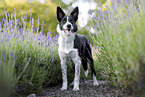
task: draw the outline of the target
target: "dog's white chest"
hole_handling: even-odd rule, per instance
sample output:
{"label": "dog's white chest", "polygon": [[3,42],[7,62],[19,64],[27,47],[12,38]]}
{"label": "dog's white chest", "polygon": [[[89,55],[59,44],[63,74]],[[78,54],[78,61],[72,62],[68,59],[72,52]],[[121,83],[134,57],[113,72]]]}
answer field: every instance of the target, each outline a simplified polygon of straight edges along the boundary
{"label": "dog's white chest", "polygon": [[58,42],[59,46],[59,51],[61,51],[67,54],[69,54],[70,51],[76,51],[78,49],[74,49],[74,37],[72,37],[68,38],[59,36]]}

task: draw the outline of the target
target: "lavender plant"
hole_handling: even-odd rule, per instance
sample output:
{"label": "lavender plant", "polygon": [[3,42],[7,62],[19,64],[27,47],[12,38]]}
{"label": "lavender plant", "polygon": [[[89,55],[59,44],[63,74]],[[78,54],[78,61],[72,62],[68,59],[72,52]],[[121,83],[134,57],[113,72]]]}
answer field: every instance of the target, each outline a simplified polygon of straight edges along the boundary
{"label": "lavender plant", "polygon": [[102,11],[104,10],[95,11],[96,16],[92,14],[95,14],[91,11],[89,12],[92,18],[92,26],[95,30],[95,31],[94,35],[91,35],[91,39],[94,41],[94,45],[96,45],[98,49],[98,52],[96,52],[96,68],[100,68],[102,71],[101,75],[102,74],[105,78],[109,79],[112,83],[114,85],[121,89],[125,90],[128,89],[130,93],[132,90],[134,94],[139,93],[141,93],[140,94],[144,92],[145,81],[144,77],[145,65],[145,43],[144,45],[145,37],[144,39],[145,33],[144,34],[145,28],[145,26],[144,28],[145,22],[145,6],[144,1],[137,2],[137,0],[136,1],[136,2],[132,0],[117,0],[111,3],[111,7],[106,10]]}
{"label": "lavender plant", "polygon": [[[31,13],[30,16],[30,21],[27,21],[27,14],[23,15],[23,11],[21,19],[16,18],[16,10],[13,15],[13,13],[6,13],[5,11],[5,16],[0,22],[0,73],[1,77],[0,82],[0,89],[2,89],[6,86],[5,92],[0,93],[1,95],[5,95],[5,97],[9,90],[11,93],[14,89],[17,93],[21,94],[28,93],[37,93],[41,92],[45,84],[46,87],[52,83],[58,83],[60,80],[61,73],[58,72],[61,71],[59,67],[59,59],[57,51],[57,35],[53,35],[56,37],[52,37],[52,35],[50,31],[48,31],[47,35],[43,34],[43,26],[44,22],[42,22],[41,27],[40,29],[39,26],[39,19],[35,21]],[[34,23],[37,23],[38,27],[36,28],[33,27]],[[53,67],[58,67],[56,68]]]}

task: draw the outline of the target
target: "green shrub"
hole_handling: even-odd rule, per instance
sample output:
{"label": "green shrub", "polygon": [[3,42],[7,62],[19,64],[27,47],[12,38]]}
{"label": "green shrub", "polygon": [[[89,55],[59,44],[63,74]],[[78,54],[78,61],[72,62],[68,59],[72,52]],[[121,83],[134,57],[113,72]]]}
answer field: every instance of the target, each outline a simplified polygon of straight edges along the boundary
{"label": "green shrub", "polygon": [[[18,1],[20,0],[17,0],[19,3],[13,3],[12,4],[9,2],[13,2],[11,0],[9,1],[7,0],[7,2],[2,2],[0,8],[0,20],[3,19],[4,15],[5,15],[4,10],[8,13],[12,13],[16,10],[13,9],[16,9],[17,19],[18,17],[20,21],[21,19],[22,12],[23,14],[27,14],[27,20],[30,21],[31,19],[31,14],[34,18],[34,20],[37,20],[39,17],[39,21],[40,23],[41,24],[37,25],[36,21],[33,26],[36,28],[38,28],[37,26],[39,26],[39,30],[39,31],[43,29],[43,33],[47,34],[48,31],[49,33],[49,29],[52,33],[53,36],[54,33],[58,33],[56,31],[57,19],[54,17],[56,17],[56,13],[55,10],[57,9],[55,9],[57,5],[54,3],[53,3],[49,0],[45,1],[47,2],[43,4],[39,2],[36,0],[33,1],[35,2],[30,3],[29,4],[27,0],[25,1],[27,2],[20,4],[19,5],[20,2]],[[41,25],[43,25],[43,28],[41,28]],[[28,23],[30,23],[29,21]]]}
{"label": "green shrub", "polygon": [[103,75],[106,75],[106,78],[110,80],[114,85],[121,89],[128,89],[130,93],[131,92],[136,93],[143,93],[145,84],[144,78],[144,74],[145,68],[144,70],[145,64],[145,43],[144,45],[145,37],[144,39],[145,33],[144,34],[145,28],[145,26],[144,28],[145,22],[145,16],[144,11],[145,13],[144,7],[145,5],[142,3],[140,3],[140,9],[136,8],[132,1],[128,1],[130,2],[125,2],[125,4],[123,5],[119,3],[118,4],[117,6],[111,6],[113,7],[107,10],[109,11],[97,11],[97,16],[93,16],[92,20],[93,26],[96,31],[97,32],[90,36],[94,42],[94,46],[95,44],[99,49],[99,53],[96,54],[97,60],[97,66],[104,70],[103,71]]}
{"label": "green shrub", "polygon": [[[0,23],[0,73],[1,77],[0,82],[1,89],[5,88],[5,92],[0,91],[0,95],[5,95],[6,97],[6,94],[11,95],[7,92],[15,93],[15,91],[21,95],[26,94],[33,93],[37,93],[41,92],[44,87],[49,85],[52,83],[56,83],[56,84],[60,81],[61,75],[62,74],[57,72],[59,71],[58,70],[61,72],[60,69],[60,63],[57,51],[57,46],[58,48],[57,41],[57,34],[56,37],[52,37],[51,33],[49,32],[48,32],[46,37],[43,33],[42,30],[38,30],[33,28],[34,20],[32,17],[30,21],[30,25],[27,21],[26,15],[22,16],[20,21],[16,16],[16,15],[15,11],[14,14],[9,15],[14,17],[14,18],[7,16],[7,12],[5,17]],[[53,72],[56,72],[59,74],[55,74],[55,76],[51,76]],[[38,20],[37,23],[39,23]],[[45,82],[48,81],[50,82]]]}
{"label": "green shrub", "polygon": [[0,79],[1,77],[0,82],[0,96],[2,97],[6,97],[12,93],[13,92],[12,89],[14,86],[14,82],[15,78],[13,74],[14,74],[14,68],[15,60],[14,55],[13,57],[11,52],[9,56],[8,54],[7,57],[5,52],[2,51],[4,50],[0,50]]}

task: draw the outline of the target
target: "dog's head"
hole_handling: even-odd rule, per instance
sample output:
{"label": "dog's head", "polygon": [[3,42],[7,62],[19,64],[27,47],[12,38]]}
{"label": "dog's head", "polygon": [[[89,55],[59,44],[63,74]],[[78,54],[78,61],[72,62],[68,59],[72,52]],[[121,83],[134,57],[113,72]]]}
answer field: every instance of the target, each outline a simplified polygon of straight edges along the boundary
{"label": "dog's head", "polygon": [[77,32],[77,27],[76,22],[78,18],[78,15],[79,11],[77,6],[72,12],[71,12],[69,16],[66,16],[63,10],[58,6],[57,9],[57,18],[59,22],[59,28],[60,30],[65,32],[65,34],[69,36],[73,33]]}

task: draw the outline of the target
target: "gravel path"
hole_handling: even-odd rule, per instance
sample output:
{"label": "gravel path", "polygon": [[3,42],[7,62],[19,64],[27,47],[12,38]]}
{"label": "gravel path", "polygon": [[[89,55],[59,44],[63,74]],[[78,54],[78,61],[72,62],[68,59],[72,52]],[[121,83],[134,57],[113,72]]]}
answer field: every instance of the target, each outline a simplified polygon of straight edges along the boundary
{"label": "gravel path", "polygon": [[114,87],[109,84],[109,82],[105,81],[99,81],[99,84],[101,85],[97,86],[93,86],[93,81],[91,80],[87,80],[89,81],[80,81],[80,90],[76,92],[72,90],[73,88],[73,86],[68,86],[68,90],[64,91],[62,91],[60,90],[61,86],[62,85],[60,85],[53,87],[47,87],[49,88],[44,91],[46,93],[45,95],[47,96],[36,96],[39,97],[130,97],[128,96],[125,94],[124,94],[120,91],[119,91]]}

